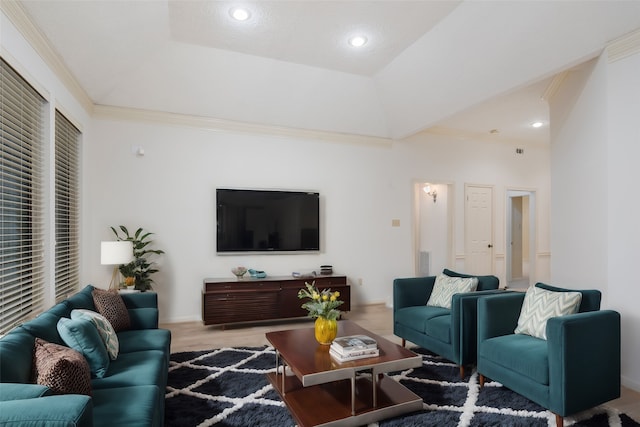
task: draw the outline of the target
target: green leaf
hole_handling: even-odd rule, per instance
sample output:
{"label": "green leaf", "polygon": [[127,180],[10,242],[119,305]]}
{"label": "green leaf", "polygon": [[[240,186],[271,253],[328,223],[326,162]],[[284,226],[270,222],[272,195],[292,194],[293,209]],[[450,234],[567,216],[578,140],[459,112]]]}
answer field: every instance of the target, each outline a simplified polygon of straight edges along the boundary
{"label": "green leaf", "polygon": [[147,233],[145,233],[142,237],[138,238],[138,240],[143,241],[149,236],[153,234],[154,233],[149,232]]}
{"label": "green leaf", "polygon": [[118,240],[132,241],[133,247],[134,261],[128,264],[119,266],[119,269],[125,277],[135,277],[136,283],[136,289],[145,290],[150,289],[153,282],[150,275],[158,272],[158,268],[153,268],[153,262],[145,257],[152,255],[157,255],[164,254],[164,251],[157,249],[151,249],[149,246],[153,241],[143,241],[154,233],[144,231],[142,227],[138,228],[132,237],[127,228],[123,224],[118,227],[123,234],[121,237],[119,230],[112,226],[110,228]]}

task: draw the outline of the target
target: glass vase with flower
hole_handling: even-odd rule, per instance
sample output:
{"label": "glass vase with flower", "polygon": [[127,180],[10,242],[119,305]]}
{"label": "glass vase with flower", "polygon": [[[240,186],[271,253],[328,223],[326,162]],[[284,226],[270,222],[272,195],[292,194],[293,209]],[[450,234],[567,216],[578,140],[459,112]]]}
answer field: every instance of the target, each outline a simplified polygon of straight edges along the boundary
{"label": "glass vase with flower", "polygon": [[330,345],[337,335],[337,320],[341,313],[337,308],[344,302],[338,299],[341,294],[337,291],[332,292],[328,287],[319,291],[314,282],[311,283],[305,282],[305,288],[299,290],[298,295],[298,299],[309,299],[301,307],[308,311],[308,316],[316,319],[315,324],[315,337],[318,342],[323,345]]}

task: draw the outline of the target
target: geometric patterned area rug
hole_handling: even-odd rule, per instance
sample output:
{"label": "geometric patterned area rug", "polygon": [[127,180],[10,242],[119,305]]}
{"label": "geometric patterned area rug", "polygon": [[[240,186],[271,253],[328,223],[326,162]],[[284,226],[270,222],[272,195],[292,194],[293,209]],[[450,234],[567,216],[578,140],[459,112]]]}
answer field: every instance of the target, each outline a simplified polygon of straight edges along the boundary
{"label": "geometric patterned area rug", "polygon": [[[278,394],[274,390],[264,374],[275,371],[275,351],[271,346],[226,348],[204,351],[175,353],[171,355],[165,410],[165,426],[174,427],[208,426],[229,427],[264,426],[294,427],[295,423]],[[457,366],[423,349],[411,349],[423,357],[422,367],[388,374],[424,399],[423,410],[371,424],[367,427],[453,426],[462,427],[498,426],[555,427],[555,416],[538,405],[495,382],[489,382],[480,390],[477,372],[471,372],[461,380]],[[565,419],[565,426],[588,427],[610,426],[623,427],[640,427],[639,423],[624,414],[602,406]]]}

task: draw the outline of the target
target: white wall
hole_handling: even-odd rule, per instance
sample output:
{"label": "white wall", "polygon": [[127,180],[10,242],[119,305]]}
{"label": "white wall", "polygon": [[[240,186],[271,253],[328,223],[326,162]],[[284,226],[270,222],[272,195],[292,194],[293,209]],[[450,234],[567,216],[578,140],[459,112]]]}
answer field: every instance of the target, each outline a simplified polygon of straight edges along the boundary
{"label": "white wall", "polygon": [[607,105],[608,139],[607,143],[608,165],[608,179],[606,183],[607,200],[608,256],[607,280],[609,293],[608,302],[609,307],[622,313],[622,362],[624,383],[640,391],[640,333],[640,312],[637,305],[640,300],[640,283],[635,278],[637,274],[637,261],[640,257],[640,229],[638,225],[638,213],[640,203],[635,197],[640,179],[640,169],[637,164],[640,154],[640,53],[608,65],[607,77],[608,93]]}
{"label": "white wall", "polygon": [[607,298],[607,207],[608,197],[607,186],[608,174],[606,142],[607,138],[606,107],[606,58],[591,61],[569,75],[559,92],[550,101],[551,145],[551,210],[552,214],[551,239],[552,262],[551,275],[556,286],[574,288],[598,288]]}
{"label": "white wall", "polygon": [[[332,264],[335,272],[347,275],[352,285],[354,304],[392,302],[391,282],[396,277],[413,275],[412,228],[412,195],[414,179],[426,170],[459,187],[458,198],[462,198],[464,182],[480,182],[495,185],[500,198],[506,197],[504,188],[515,185],[539,188],[544,196],[548,177],[548,152],[546,148],[530,149],[528,158],[515,158],[513,149],[502,144],[483,146],[473,143],[458,143],[427,135],[389,145],[316,141],[310,139],[212,131],[203,129],[109,119],[94,119],[92,127],[93,139],[84,147],[87,152],[85,195],[88,208],[83,236],[86,250],[86,281],[106,287],[110,269],[99,264],[99,241],[110,238],[109,226],[123,224],[131,228],[142,227],[156,233],[156,245],[168,253],[160,258],[161,271],[156,278],[163,321],[200,320],[201,280],[206,277],[231,277],[230,267],[241,264],[266,271],[269,275],[287,275],[298,269],[316,269],[322,264]],[[307,189],[321,192],[323,253],[298,255],[247,255],[219,256],[215,255],[214,226],[215,217],[214,200],[216,187]],[[496,234],[503,236],[503,202],[496,204]],[[462,236],[463,214],[461,199],[456,214],[456,231]],[[146,154],[139,158],[131,150],[132,146],[143,146]],[[400,227],[392,227],[392,219],[400,219]],[[542,223],[539,233],[546,233],[547,225]],[[464,254],[464,246],[457,246],[458,253]]]}
{"label": "white wall", "polygon": [[551,100],[552,172],[551,234],[552,244],[552,283],[559,286],[578,289],[594,288],[602,291],[602,308],[620,311],[622,321],[622,384],[640,391],[640,340],[637,333],[640,326],[637,304],[640,294],[635,268],[640,254],[637,244],[640,233],[637,226],[638,201],[633,197],[640,174],[635,163],[640,155],[638,117],[640,113],[640,54],[609,64],[607,55],[603,55],[570,75],[557,95]]}
{"label": "white wall", "polygon": [[[546,281],[549,276],[547,258],[549,247],[549,225],[548,218],[549,194],[549,149],[545,146],[527,145],[523,156],[515,155],[515,147],[509,144],[472,141],[426,133],[421,133],[398,143],[395,148],[392,167],[395,186],[408,188],[411,180],[424,181],[426,176],[432,182],[449,182],[453,199],[453,216],[455,265],[447,266],[464,272],[465,245],[464,232],[464,184],[477,184],[493,186],[494,192],[493,220],[494,228],[494,274],[498,276],[502,283],[506,283],[505,253],[506,249],[506,207],[507,189],[520,188],[536,191],[538,198],[538,224],[536,237],[538,258],[536,269],[532,274],[537,281]],[[412,193],[404,190],[396,195],[399,205],[410,205]],[[402,219],[405,223],[411,220],[412,211],[407,208]]]}
{"label": "white wall", "polygon": [[[253,134],[237,134],[185,127],[96,119],[92,128],[94,137],[85,147],[88,152],[86,190],[88,204],[87,223],[83,234],[87,250],[87,280],[102,286],[106,285],[109,269],[99,265],[99,241],[111,238],[109,226],[123,224],[134,229],[140,226],[156,234],[156,246],[168,252],[159,259],[162,272],[155,278],[161,302],[163,320],[200,320],[201,287],[204,277],[232,277],[230,269],[238,264],[265,271],[270,275],[290,275],[292,271],[319,269],[321,264],[332,264],[336,273],[346,274],[354,284],[362,278],[362,286],[353,287],[353,304],[387,301],[390,279],[402,264],[402,254],[390,249],[400,246],[399,230],[391,227],[390,189],[387,171],[391,145],[346,144]],[[215,252],[215,191],[219,187],[317,190],[321,196],[322,253],[291,255],[233,255],[217,256]],[[143,146],[146,154],[141,158],[132,153],[131,146]]]}

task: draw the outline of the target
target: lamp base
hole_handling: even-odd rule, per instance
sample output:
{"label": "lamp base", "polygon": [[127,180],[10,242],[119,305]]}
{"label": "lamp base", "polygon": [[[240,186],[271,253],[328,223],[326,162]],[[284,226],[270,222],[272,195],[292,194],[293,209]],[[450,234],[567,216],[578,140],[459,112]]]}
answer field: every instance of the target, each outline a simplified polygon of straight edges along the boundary
{"label": "lamp base", "polygon": [[120,273],[118,267],[119,266],[114,266],[114,267],[109,288],[111,290],[119,290],[120,288],[121,281],[120,280]]}

